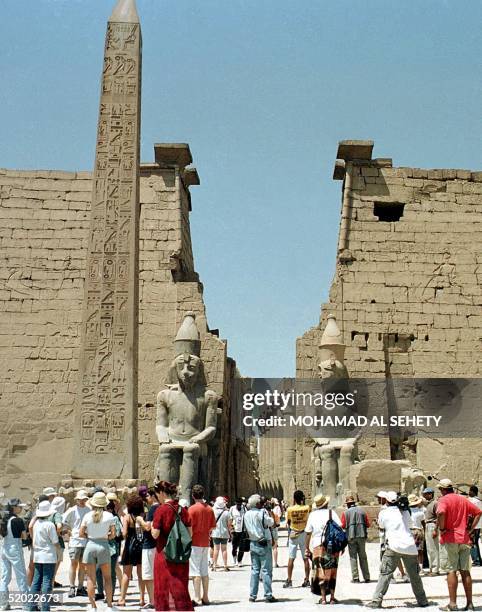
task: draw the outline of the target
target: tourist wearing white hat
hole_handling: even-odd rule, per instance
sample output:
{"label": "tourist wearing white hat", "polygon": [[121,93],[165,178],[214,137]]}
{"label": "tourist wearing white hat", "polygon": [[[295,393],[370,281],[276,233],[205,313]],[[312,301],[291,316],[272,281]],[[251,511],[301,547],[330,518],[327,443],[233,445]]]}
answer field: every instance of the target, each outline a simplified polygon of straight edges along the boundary
{"label": "tourist wearing white hat", "polygon": [[226,502],[224,497],[220,496],[216,498],[213,508],[216,522],[215,527],[211,534],[214,546],[213,551],[213,563],[212,570],[216,572],[217,566],[217,562],[219,555],[220,550],[221,552],[225,571],[229,571],[227,549],[227,543],[230,537],[230,524],[229,511],[226,506]]}
{"label": "tourist wearing white hat", "polygon": [[111,551],[109,545],[109,540],[116,537],[113,514],[104,510],[109,502],[104,492],[98,491],[93,496],[90,501],[91,510],[84,517],[80,528],[79,537],[88,539],[82,560],[86,567],[87,581],[87,588],[90,604],[90,610],[96,609],[95,593],[96,573],[96,566],[100,567],[103,578],[108,612],[112,609]]}
{"label": "tourist wearing white hat", "polygon": [[[34,574],[31,589],[32,594],[42,593],[44,595],[51,593],[53,589],[54,576],[58,558],[57,551],[57,547],[59,540],[57,530],[51,519],[53,511],[49,500],[39,502],[35,515],[35,521],[32,528]],[[50,605],[48,600],[41,603],[41,610],[50,610]]]}
{"label": "tourist wearing white hat", "polygon": [[[63,524],[68,530],[70,535],[68,547],[69,551],[70,565],[69,577],[70,579],[70,587],[68,597],[83,596],[88,594],[83,586],[84,580],[84,565],[82,562],[83,555],[87,540],[79,536],[82,520],[90,510],[86,505],[88,499],[88,495],[85,490],[80,490],[76,493],[75,500],[76,504],[67,510],[63,516]],[[76,580],[78,585],[76,588]]]}
{"label": "tourist wearing white hat", "polygon": [[370,608],[381,608],[383,598],[387,591],[394,573],[400,560],[403,560],[417,603],[418,607],[425,607],[429,606],[422,582],[418,572],[417,550],[413,536],[410,530],[410,512],[399,507],[397,503],[398,499],[397,492],[387,490],[386,495],[387,507],[380,511],[378,518],[378,525],[385,530],[385,539],[386,547],[382,559],[379,578],[372,600],[366,606]]}
{"label": "tourist wearing white hat", "polygon": [[57,563],[54,575],[54,586],[59,588],[64,586],[57,582],[56,581],[56,575],[61,562],[62,562],[65,548],[65,543],[62,536],[63,520],[63,514],[65,510],[66,502],[62,496],[55,496],[51,502],[51,507],[52,511],[51,520],[55,524],[59,538],[59,543],[57,547]]}
{"label": "tourist wearing white hat", "polygon": [[0,525],[0,534],[3,538],[3,543],[0,554],[0,610],[5,610],[9,609],[8,603],[9,589],[8,589],[12,576],[12,570],[15,575],[18,591],[22,593],[27,593],[28,589],[26,571],[22,545],[22,540],[26,538],[26,527],[23,519],[19,517],[25,506],[18,498],[13,498],[6,501],[6,511]]}
{"label": "tourist wearing white hat", "polygon": [[51,487],[45,487],[42,492],[42,496],[43,495],[47,497],[50,504],[57,495],[57,492],[55,488]]}
{"label": "tourist wearing white hat", "polygon": [[[378,523],[378,519],[375,519],[375,524],[378,526],[379,530],[380,554],[380,561],[383,557],[383,554],[385,550],[385,534],[383,530]],[[386,503],[386,491],[380,490],[376,496],[378,502],[381,508],[385,508],[387,504]]]}
{"label": "tourist wearing white hat", "polygon": [[460,572],[466,598],[466,605],[464,610],[473,610],[471,568],[471,532],[482,511],[465,497],[456,493],[453,484],[450,479],[441,479],[437,485],[442,495],[437,504],[437,522],[440,535],[440,556],[441,568],[448,572],[447,581],[449,596],[449,604],[443,609],[450,610],[457,610],[457,591],[458,581],[457,572]]}

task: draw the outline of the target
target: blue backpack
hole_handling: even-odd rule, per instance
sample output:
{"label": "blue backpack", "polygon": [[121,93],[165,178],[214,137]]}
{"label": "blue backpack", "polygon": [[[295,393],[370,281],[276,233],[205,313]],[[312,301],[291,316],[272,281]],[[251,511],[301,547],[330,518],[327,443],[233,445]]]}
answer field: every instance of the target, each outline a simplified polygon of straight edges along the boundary
{"label": "blue backpack", "polygon": [[330,553],[336,553],[343,552],[347,545],[348,541],[345,531],[332,519],[332,512],[330,508],[329,513],[329,518],[324,528],[322,536],[322,546]]}

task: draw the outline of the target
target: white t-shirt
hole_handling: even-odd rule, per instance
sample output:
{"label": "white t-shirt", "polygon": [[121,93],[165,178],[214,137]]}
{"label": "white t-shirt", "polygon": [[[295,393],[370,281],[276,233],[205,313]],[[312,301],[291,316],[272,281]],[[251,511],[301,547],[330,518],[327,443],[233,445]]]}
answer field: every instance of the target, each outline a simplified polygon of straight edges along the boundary
{"label": "white t-shirt", "polygon": [[48,519],[37,519],[33,526],[33,559],[34,563],[47,563],[51,564],[57,562],[56,544],[58,544],[59,540],[55,525]]}
{"label": "white t-shirt", "polygon": [[94,517],[94,511],[90,511],[82,518],[82,525],[86,526],[88,539],[107,539],[111,527],[114,523],[114,516],[109,512],[103,511],[101,519],[98,523],[94,523],[93,519]]}
{"label": "white t-shirt", "polygon": [[239,511],[236,505],[235,505],[230,508],[229,513],[229,517],[233,524],[234,531],[238,533],[242,531],[243,517],[246,511],[245,507],[241,505],[241,509]]}
{"label": "white t-shirt", "polygon": [[[330,510],[325,508],[321,508],[312,511],[309,515],[304,532],[311,533],[311,546],[314,548],[321,545],[322,541],[322,535],[326,524],[329,519]],[[332,510],[331,513],[331,517],[337,524],[341,526],[341,522],[336,512]]]}
{"label": "white t-shirt", "polygon": [[[470,497],[466,498],[480,509],[482,510],[482,502],[479,498],[475,497]],[[473,527],[475,529],[482,529],[482,516],[481,514],[478,520]]]}
{"label": "white t-shirt", "polygon": [[87,506],[81,507],[76,505],[68,509],[63,516],[63,524],[70,528],[71,533],[69,543],[69,548],[81,547],[85,547],[87,542],[86,538],[80,538],[79,533],[83,518],[88,514],[90,510]]}
{"label": "white t-shirt", "polygon": [[413,555],[417,555],[417,550],[414,539],[410,531],[410,525],[411,521],[409,512],[405,511],[401,512],[397,506],[388,506],[379,513],[378,518],[379,527],[385,530],[385,540],[388,548],[399,554]]}
{"label": "white t-shirt", "polygon": [[425,517],[425,513],[423,508],[415,507],[411,508],[410,523],[410,527],[421,530],[423,528],[422,523]]}

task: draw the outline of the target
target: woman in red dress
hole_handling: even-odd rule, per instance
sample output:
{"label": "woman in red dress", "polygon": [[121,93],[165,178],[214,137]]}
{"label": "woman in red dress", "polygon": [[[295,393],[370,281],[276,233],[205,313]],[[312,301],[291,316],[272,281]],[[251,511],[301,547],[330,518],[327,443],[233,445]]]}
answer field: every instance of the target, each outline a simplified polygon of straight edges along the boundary
{"label": "woman in red dress", "polygon": [[[170,531],[175,521],[175,515],[179,510],[179,504],[177,498],[177,485],[166,481],[161,481],[154,486],[159,505],[153,519],[151,533],[156,540],[156,553],[154,563],[154,592],[155,610],[160,611],[176,610],[183,611],[190,611],[194,610],[188,588],[189,574],[189,562],[183,563],[173,563],[166,560],[163,551]],[[180,519],[189,529],[191,534],[190,520],[187,509],[181,508]]]}

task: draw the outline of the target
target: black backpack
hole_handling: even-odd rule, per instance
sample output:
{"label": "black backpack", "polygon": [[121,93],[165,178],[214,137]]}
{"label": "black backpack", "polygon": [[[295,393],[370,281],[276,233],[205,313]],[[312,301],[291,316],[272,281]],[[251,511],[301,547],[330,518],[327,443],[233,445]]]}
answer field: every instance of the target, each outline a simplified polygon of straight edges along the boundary
{"label": "black backpack", "polygon": [[140,527],[136,522],[134,517],[131,516],[135,526],[135,535],[129,540],[128,547],[128,552],[130,560],[134,558],[142,556],[142,551],[144,538],[142,529]]}
{"label": "black backpack", "polygon": [[7,510],[4,509],[0,510],[0,536],[2,537],[6,537],[8,532],[7,529],[9,520],[14,516]]}

